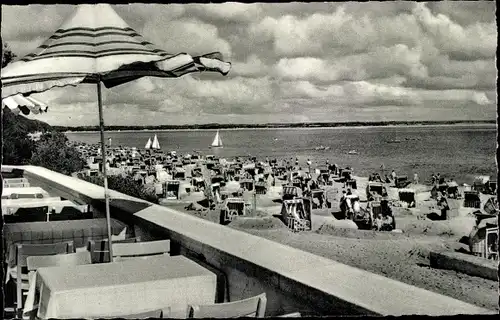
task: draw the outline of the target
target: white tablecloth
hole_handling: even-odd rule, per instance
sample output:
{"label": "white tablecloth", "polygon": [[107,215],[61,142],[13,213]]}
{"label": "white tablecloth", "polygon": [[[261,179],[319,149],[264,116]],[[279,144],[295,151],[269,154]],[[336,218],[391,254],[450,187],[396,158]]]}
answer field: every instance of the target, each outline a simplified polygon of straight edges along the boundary
{"label": "white tablecloth", "polygon": [[33,306],[39,304],[38,317],[43,319],[54,318],[64,319],[79,318],[118,317],[122,315],[135,314],[153,310],[165,309],[171,307],[171,317],[185,317],[188,304],[211,304],[215,302],[216,284],[216,275],[192,261],[182,256],[160,256],[156,258],[132,260],[111,263],[73,266],[42,268],[38,270],[30,288],[25,306],[25,312],[33,310]]}
{"label": "white tablecloth", "polygon": [[44,194],[46,197],[48,194],[45,190],[39,187],[23,187],[19,188],[3,188],[2,192],[2,196],[9,196],[14,193],[21,194],[39,194],[37,193]]}
{"label": "white tablecloth", "polygon": [[[64,207],[73,207],[77,209],[82,212],[88,212],[87,205],[78,205],[68,200],[64,200],[49,198],[45,199],[33,199],[30,201],[20,201],[17,203],[10,203],[6,204],[2,203],[2,215],[15,214],[19,208],[29,208],[47,206],[49,211],[55,210],[55,213],[60,213]],[[25,198],[21,200],[26,200]]]}

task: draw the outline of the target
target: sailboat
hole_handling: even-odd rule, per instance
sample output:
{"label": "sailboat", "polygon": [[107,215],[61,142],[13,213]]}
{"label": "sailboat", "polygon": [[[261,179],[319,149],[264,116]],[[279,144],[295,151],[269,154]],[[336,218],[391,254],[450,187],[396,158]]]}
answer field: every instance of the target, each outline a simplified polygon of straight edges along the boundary
{"label": "sailboat", "polygon": [[155,134],[151,147],[153,149],[157,149],[157,150],[161,149],[158,139],[156,134]]}
{"label": "sailboat", "polygon": [[145,149],[150,149],[152,144],[151,138],[148,138],[148,140],[145,146]]}
{"label": "sailboat", "polygon": [[217,132],[212,143],[210,147],[213,148],[222,148],[223,146],[222,141],[220,137],[219,130],[217,130]]}

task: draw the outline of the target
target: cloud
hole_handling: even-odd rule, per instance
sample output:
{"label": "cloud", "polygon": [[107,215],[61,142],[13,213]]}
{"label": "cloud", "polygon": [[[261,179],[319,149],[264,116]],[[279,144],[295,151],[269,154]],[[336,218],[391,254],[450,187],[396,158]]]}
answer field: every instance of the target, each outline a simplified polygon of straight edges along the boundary
{"label": "cloud", "polygon": [[262,76],[269,71],[268,67],[264,64],[256,54],[251,54],[245,62],[233,62],[232,67],[231,75],[252,76]]}
{"label": "cloud", "polygon": [[[200,55],[216,51],[221,52],[225,58],[230,58],[232,53],[230,44],[226,40],[219,38],[218,30],[215,26],[192,19],[184,19],[165,22],[161,22],[162,17],[157,16],[147,21],[143,29],[144,35],[148,35],[153,43],[168,51],[173,53],[180,52],[186,52],[192,55]],[[161,29],[157,26],[161,24]]]}
{"label": "cloud", "polygon": [[[141,124],[229,122],[255,123],[260,122],[380,120],[484,118],[493,120],[496,116],[496,41],[495,2],[455,2],[447,1],[426,3],[406,2],[285,3],[223,4],[147,4],[113,5],[114,10],[132,27],[157,46],[173,53],[184,52],[195,55],[219,50],[232,64],[232,70],[226,78],[216,74],[192,74],[176,79],[145,78],[110,89],[103,90],[106,124]],[[74,7],[63,5],[32,5],[28,6],[2,6],[2,37],[18,56],[30,52],[56,30]],[[51,90],[35,97],[51,105],[49,113],[40,117],[52,124],[97,124],[96,86],[82,85],[75,88],[69,87]]]}
{"label": "cloud", "polygon": [[334,59],[326,60],[311,57],[291,58],[281,58],[274,68],[278,76],[288,79],[305,79],[321,81],[356,80],[376,78],[383,78],[398,75],[404,76],[409,75],[419,77],[426,77],[428,72],[426,66],[422,64],[420,60],[421,52],[420,48],[409,49],[406,45],[399,44],[389,48],[385,47],[378,48],[368,53],[347,56]]}
{"label": "cloud", "polygon": [[246,4],[234,2],[225,2],[227,3],[215,4],[205,4],[201,5],[197,4],[190,4],[186,5],[186,8],[188,15],[195,15],[206,21],[214,21],[221,20],[227,22],[235,22],[240,23],[253,21],[259,18],[263,12],[260,4]]}
{"label": "cloud", "polygon": [[357,17],[346,12],[345,7],[338,7],[336,11],[330,14],[316,13],[306,17],[300,18],[290,15],[284,16],[279,18],[267,17],[250,28],[250,34],[265,41],[272,40],[276,54],[282,56],[322,56],[327,55],[340,56],[355,53],[361,53],[375,46],[391,46],[395,44],[402,44],[410,46],[417,44],[420,34],[419,25],[412,15],[405,14],[389,17],[371,17],[367,15]]}
{"label": "cloud", "polygon": [[185,6],[178,4],[166,4],[130,3],[132,4],[120,5],[114,5],[113,7],[120,16],[133,28],[137,31],[143,30],[145,24],[149,23],[149,27],[153,27],[161,29],[164,23],[170,21],[180,18],[185,15]]}
{"label": "cloud", "polygon": [[481,105],[486,105],[494,103],[486,95],[485,93],[471,90],[432,90],[416,89],[380,83],[377,84],[365,81],[359,81],[347,82],[326,86],[316,85],[308,81],[286,82],[282,87],[282,96],[289,98],[318,98],[324,101],[328,100],[330,104],[345,106],[351,105],[362,106],[392,105],[416,107],[427,102],[452,101],[465,101]]}
{"label": "cloud", "polygon": [[495,56],[497,44],[497,34],[495,22],[485,23],[478,23],[464,27],[454,22],[447,16],[443,14],[434,15],[429,8],[427,8],[425,3],[417,3],[413,11],[413,13],[423,30],[432,37],[437,47],[443,52],[449,53],[458,59],[463,60],[482,58],[491,58]]}

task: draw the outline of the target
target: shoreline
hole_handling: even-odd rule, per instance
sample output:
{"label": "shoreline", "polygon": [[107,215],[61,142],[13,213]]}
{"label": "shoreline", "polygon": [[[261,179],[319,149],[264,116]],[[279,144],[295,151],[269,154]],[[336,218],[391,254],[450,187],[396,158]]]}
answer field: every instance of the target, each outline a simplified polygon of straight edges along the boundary
{"label": "shoreline", "polygon": [[[376,128],[399,127],[415,128],[426,127],[493,127],[497,128],[497,124],[489,123],[469,123],[463,122],[465,123],[445,124],[447,123],[439,124],[398,124],[376,125],[349,125],[327,126],[297,127],[288,126],[278,127],[248,127],[226,128],[195,128],[189,129],[183,128],[173,129],[175,128],[167,129],[145,129],[123,130],[105,130],[105,132],[114,132],[112,133],[123,132],[127,133],[134,132],[160,132],[183,131],[214,131],[218,130],[223,131],[272,130],[318,130],[333,129],[331,130],[340,129],[367,129]],[[74,131],[70,130],[71,131],[61,131],[64,133],[97,133],[101,131],[97,130],[78,130]]]}

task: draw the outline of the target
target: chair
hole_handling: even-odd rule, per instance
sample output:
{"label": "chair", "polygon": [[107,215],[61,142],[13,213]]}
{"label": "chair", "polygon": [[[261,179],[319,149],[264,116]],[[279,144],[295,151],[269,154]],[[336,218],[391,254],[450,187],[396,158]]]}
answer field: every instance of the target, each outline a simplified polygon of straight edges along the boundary
{"label": "chair", "polygon": [[73,253],[74,251],[73,241],[66,241],[66,242],[47,244],[17,244],[16,257],[17,272],[15,276],[11,275],[12,277],[16,279],[17,297],[17,309],[22,311],[23,303],[23,290],[28,290],[28,273],[23,273],[23,269],[27,268],[27,258],[33,256],[46,256],[51,255]]}
{"label": "chair", "polygon": [[51,255],[37,256],[29,256],[27,259],[27,265],[28,271],[36,271],[38,268],[55,266],[72,265],[80,265],[91,264],[91,257],[89,251],[83,251],[72,253]]}
{"label": "chair", "polygon": [[259,294],[260,295],[234,302],[206,305],[192,305],[188,306],[187,317],[190,318],[225,318],[248,317],[263,318],[265,314],[265,310],[267,302],[266,293]]}
{"label": "chair", "polygon": [[60,213],[51,214],[50,217],[50,221],[76,220],[90,219],[94,218],[91,212],[82,212],[76,208],[72,207],[64,207],[61,211]]}
{"label": "chair", "polygon": [[47,221],[48,206],[42,206],[40,207],[36,207],[24,208],[22,207],[18,209],[15,215],[18,217],[18,222],[38,222]]}
{"label": "chair", "polygon": [[140,319],[157,318],[155,319],[162,318],[169,318],[170,314],[170,308],[168,307],[164,309],[149,311],[136,314],[124,315],[116,316],[108,318],[106,317],[99,317],[99,319],[109,319],[113,318],[126,319]]}
{"label": "chair", "polygon": [[113,257],[121,258],[126,257],[137,257],[157,255],[170,253],[170,240],[159,240],[157,241],[140,242],[130,243],[113,243]]}
{"label": "chair", "polygon": [[[103,239],[101,240],[89,240],[88,243],[87,248],[90,253],[91,257],[92,263],[102,263],[109,262],[109,243],[108,239]],[[130,238],[122,240],[113,241],[113,244],[120,243],[134,243],[140,241],[140,236],[135,238]]]}

